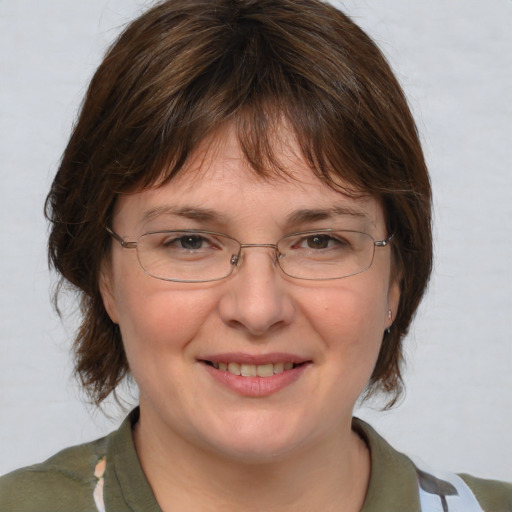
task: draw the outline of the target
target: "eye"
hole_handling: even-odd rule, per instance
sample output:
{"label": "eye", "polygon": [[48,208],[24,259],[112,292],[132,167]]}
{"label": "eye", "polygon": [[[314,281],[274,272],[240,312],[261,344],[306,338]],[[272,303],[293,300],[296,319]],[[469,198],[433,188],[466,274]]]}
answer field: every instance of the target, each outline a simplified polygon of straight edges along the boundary
{"label": "eye", "polygon": [[205,243],[209,243],[203,236],[197,235],[192,235],[188,234],[190,235],[185,235],[178,238],[170,242],[172,244],[187,250],[198,250],[203,248]]}
{"label": "eye", "polygon": [[308,246],[306,247],[313,249],[324,249],[330,246],[334,240],[333,238],[328,235],[322,234],[315,234],[310,236],[309,236],[302,241]]}
{"label": "eye", "polygon": [[328,255],[339,257],[339,255],[355,249],[353,235],[351,238],[351,233],[344,231],[331,232],[303,233],[298,233],[284,238],[280,248],[281,252],[285,253],[292,251],[297,254],[302,253],[303,255],[307,254],[311,257],[320,256],[324,258]]}
{"label": "eye", "polygon": [[147,235],[146,243],[155,250],[163,250],[174,253],[183,252],[193,253],[209,251],[213,249],[217,249],[221,247],[222,243],[214,238],[204,233],[180,232],[157,232]]}

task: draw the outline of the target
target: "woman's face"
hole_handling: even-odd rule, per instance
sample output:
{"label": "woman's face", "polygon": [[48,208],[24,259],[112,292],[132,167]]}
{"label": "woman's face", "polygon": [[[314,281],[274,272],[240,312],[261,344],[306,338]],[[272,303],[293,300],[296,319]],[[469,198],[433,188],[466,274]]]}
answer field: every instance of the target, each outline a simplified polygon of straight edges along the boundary
{"label": "woman's face", "polygon": [[[105,304],[113,321],[119,324],[131,372],[140,390],[141,418],[157,437],[204,449],[239,460],[262,460],[327,442],[341,428],[349,429],[354,405],[369,379],[377,359],[384,330],[391,324],[388,311],[396,312],[399,297],[398,286],[390,281],[391,255],[389,248],[376,248],[373,264],[368,271],[347,278],[324,281],[305,281],[285,276],[275,261],[275,252],[269,247],[242,248],[243,261],[227,279],[209,283],[182,283],[163,281],[146,275],[138,264],[136,251],[125,249],[113,242],[111,261],[104,273],[101,287]],[[199,148],[181,175],[162,187],[119,198],[113,221],[113,230],[129,241],[151,230],[204,229],[228,234],[243,243],[272,244],[290,232],[331,228],[363,231],[380,241],[388,236],[380,203],[371,198],[355,200],[333,190],[313,175],[283,130],[280,158],[295,179],[264,180],[255,176],[244,161],[233,132],[218,135],[213,144]],[[245,365],[245,373],[279,371],[293,363],[295,368],[267,377],[236,375],[238,367]],[[219,363],[230,364],[228,372],[222,367]]]}

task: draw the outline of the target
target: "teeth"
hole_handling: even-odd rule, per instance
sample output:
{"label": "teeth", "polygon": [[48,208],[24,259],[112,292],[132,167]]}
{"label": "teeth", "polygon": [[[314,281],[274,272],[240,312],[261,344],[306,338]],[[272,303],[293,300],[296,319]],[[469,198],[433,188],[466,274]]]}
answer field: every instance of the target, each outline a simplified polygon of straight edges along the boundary
{"label": "teeth", "polygon": [[284,371],[284,363],[275,363],[273,366],[273,373],[276,374],[280,373]]}
{"label": "teeth", "polygon": [[229,363],[227,366],[227,371],[228,371],[233,374],[237,375],[241,375],[241,368],[240,364],[236,363]]}
{"label": "teeth", "polygon": [[242,364],[241,367],[241,375],[247,377],[253,377],[257,376],[257,369],[256,365],[248,364]]}
{"label": "teeth", "polygon": [[221,371],[227,371],[235,375],[247,377],[269,377],[273,375],[281,373],[284,371],[293,369],[294,365],[293,363],[289,362],[269,363],[260,365],[248,364],[241,364],[233,362],[228,363],[212,363],[215,368]]}
{"label": "teeth", "polygon": [[268,377],[273,375],[274,373],[273,368],[274,366],[271,362],[270,364],[262,365],[258,365],[256,368],[256,372],[258,377]]}

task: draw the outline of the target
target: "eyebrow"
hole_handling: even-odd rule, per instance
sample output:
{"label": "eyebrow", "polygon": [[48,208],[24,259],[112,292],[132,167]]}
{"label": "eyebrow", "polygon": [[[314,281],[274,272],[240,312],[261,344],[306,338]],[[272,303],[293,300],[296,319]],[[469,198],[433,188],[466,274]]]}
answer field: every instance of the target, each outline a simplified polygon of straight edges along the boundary
{"label": "eyebrow", "polygon": [[211,209],[200,207],[192,207],[186,206],[182,207],[178,207],[170,205],[165,205],[163,206],[158,206],[145,211],[141,217],[142,222],[147,222],[161,216],[174,216],[181,217],[193,220],[204,221],[221,221],[225,220],[225,216]]}
{"label": "eyebrow", "polygon": [[362,210],[350,207],[337,205],[330,208],[322,209],[301,209],[294,212],[288,217],[288,222],[292,224],[297,224],[316,221],[332,219],[333,217],[344,216],[348,216],[365,219],[370,222],[371,220],[367,212]]}

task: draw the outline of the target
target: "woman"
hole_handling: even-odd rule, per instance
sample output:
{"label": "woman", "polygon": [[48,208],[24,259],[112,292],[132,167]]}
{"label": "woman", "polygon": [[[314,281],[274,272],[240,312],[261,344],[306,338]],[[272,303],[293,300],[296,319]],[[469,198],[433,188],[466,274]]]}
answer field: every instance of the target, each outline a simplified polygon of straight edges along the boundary
{"label": "woman", "polygon": [[0,484],[0,510],[293,510],[506,510],[511,507],[511,487],[497,482],[428,474],[393,449],[367,425],[351,417],[357,398],[381,390],[394,402],[401,389],[402,340],[424,292],[431,269],[430,184],[415,126],[399,85],[378,49],[356,25],[334,8],[315,0],[209,1],[165,1],[135,20],[114,44],[93,79],[46,204],[52,227],[49,245],[52,264],[81,294],[83,316],[75,346],[77,375],[96,403],[100,404],[129,372],[140,390],[140,403],[117,432],[96,442],[62,452],[45,463],[7,475]]}

